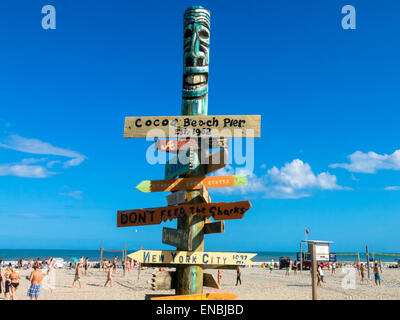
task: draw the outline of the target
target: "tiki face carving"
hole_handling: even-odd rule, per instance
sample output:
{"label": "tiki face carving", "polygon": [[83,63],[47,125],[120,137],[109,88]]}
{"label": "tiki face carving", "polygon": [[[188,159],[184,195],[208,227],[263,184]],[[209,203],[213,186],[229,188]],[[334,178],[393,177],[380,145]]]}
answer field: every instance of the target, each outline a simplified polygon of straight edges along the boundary
{"label": "tiki face carving", "polygon": [[210,15],[209,11],[201,7],[190,7],[185,11],[184,18],[184,57],[183,80],[183,100],[203,100],[203,107],[207,108],[204,104],[207,101],[208,87],[209,55],[210,33]]}

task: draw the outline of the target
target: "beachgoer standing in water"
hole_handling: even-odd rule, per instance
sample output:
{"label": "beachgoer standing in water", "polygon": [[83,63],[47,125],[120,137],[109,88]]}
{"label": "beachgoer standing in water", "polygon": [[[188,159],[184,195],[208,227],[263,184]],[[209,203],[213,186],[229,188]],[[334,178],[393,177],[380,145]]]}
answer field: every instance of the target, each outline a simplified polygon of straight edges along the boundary
{"label": "beachgoer standing in water", "polygon": [[79,282],[79,287],[82,288],[82,285],[80,277],[81,272],[80,268],[83,266],[79,263],[76,267],[76,269],[74,279],[72,286],[73,289],[75,285],[76,280],[77,281]]}
{"label": "beachgoer standing in water", "polygon": [[237,270],[236,268],[237,273],[236,286],[237,286],[240,281],[240,285],[242,284],[241,279],[241,271],[240,266],[237,266]]}
{"label": "beachgoer standing in water", "polygon": [[112,287],[112,285],[113,281],[112,276],[114,269],[114,265],[111,265],[109,268],[107,275],[107,279],[105,284],[104,286],[105,288],[108,283],[109,281],[110,283],[110,287]]}
{"label": "beachgoer standing in water", "polygon": [[39,300],[41,284],[43,279],[43,274],[41,270],[40,271],[36,265],[35,265],[29,279],[31,281],[31,285],[28,291],[27,295],[30,299],[31,300]]}

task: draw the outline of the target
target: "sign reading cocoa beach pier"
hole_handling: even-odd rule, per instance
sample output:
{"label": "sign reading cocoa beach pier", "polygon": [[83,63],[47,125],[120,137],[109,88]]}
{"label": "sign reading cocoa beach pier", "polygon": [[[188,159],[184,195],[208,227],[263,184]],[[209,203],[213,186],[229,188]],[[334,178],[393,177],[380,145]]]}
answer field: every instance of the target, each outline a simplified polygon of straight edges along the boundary
{"label": "sign reading cocoa beach pier", "polygon": [[177,137],[248,137],[252,138],[256,137],[260,137],[261,115],[238,115],[216,116],[194,115],[196,116],[167,116],[125,117],[124,138]]}

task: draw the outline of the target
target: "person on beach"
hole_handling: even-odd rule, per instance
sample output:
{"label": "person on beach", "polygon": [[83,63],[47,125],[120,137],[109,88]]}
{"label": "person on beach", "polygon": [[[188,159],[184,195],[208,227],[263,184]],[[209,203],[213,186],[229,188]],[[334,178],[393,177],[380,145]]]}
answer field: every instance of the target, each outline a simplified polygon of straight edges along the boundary
{"label": "person on beach", "polygon": [[0,294],[2,293],[4,285],[4,276],[3,276],[1,264],[0,265]]}
{"label": "person on beach", "polygon": [[381,282],[382,280],[381,281],[379,266],[377,262],[375,262],[373,268],[375,280],[375,284],[381,286]]}
{"label": "person on beach", "polygon": [[81,277],[80,279],[81,270],[80,270],[82,266],[80,263],[76,266],[76,269],[74,279],[72,286],[73,289],[75,285],[76,280],[77,281],[79,282],[79,288],[82,288]]}
{"label": "person on beach", "polygon": [[324,274],[322,270],[322,266],[320,265],[318,265],[317,274],[318,278],[317,285],[321,285],[321,281],[322,283],[326,282],[324,280]]}
{"label": "person on beach", "polygon": [[89,266],[89,259],[87,256],[84,263],[85,275],[87,275],[87,271]]}
{"label": "person on beach", "polygon": [[118,261],[118,257],[116,255],[113,260],[113,264],[112,262],[113,268],[113,272],[116,272],[117,265]]}
{"label": "person on beach", "polygon": [[10,293],[11,281],[10,277],[12,272],[11,270],[12,268],[10,263],[9,265],[6,269],[5,273],[3,274],[4,278],[4,299],[7,300],[8,300],[9,294]]}
{"label": "person on beach", "polygon": [[286,267],[286,271],[285,276],[290,276],[290,272],[292,264],[292,263],[290,260],[288,264]]}
{"label": "person on beach", "polygon": [[11,269],[11,273],[10,277],[11,283],[10,282],[11,288],[11,300],[15,300],[15,298],[16,292],[19,286],[20,282],[20,277],[19,273],[17,273],[12,267]]}
{"label": "person on beach", "polygon": [[236,286],[237,286],[240,281],[240,285],[242,284],[241,279],[241,271],[240,266],[237,266],[237,270],[236,268],[237,273]]}
{"label": "person on beach", "polygon": [[360,283],[362,284],[364,282],[365,274],[365,269],[364,264],[361,264],[360,267],[361,278]]}
{"label": "person on beach", "polygon": [[331,265],[332,270],[332,274],[335,274],[336,272],[336,264],[334,261]]}
{"label": "person on beach", "polygon": [[114,269],[114,264],[112,264],[109,268],[107,275],[107,279],[105,284],[104,286],[105,288],[108,283],[109,281],[110,283],[110,287],[112,287],[113,280],[112,277]]}
{"label": "person on beach", "polygon": [[270,272],[271,274],[274,268],[274,260],[272,259],[269,266]]}
{"label": "person on beach", "polygon": [[219,269],[218,270],[218,285],[221,286],[221,283],[223,270]]}
{"label": "person on beach", "polygon": [[294,261],[293,267],[294,273],[294,275],[297,275],[298,265],[297,261],[298,260]]}
{"label": "person on beach", "polygon": [[41,284],[43,279],[43,274],[41,270],[40,271],[36,265],[32,268],[34,269],[31,274],[29,279],[31,283],[31,285],[28,291],[27,295],[30,299],[31,300],[39,300]]}

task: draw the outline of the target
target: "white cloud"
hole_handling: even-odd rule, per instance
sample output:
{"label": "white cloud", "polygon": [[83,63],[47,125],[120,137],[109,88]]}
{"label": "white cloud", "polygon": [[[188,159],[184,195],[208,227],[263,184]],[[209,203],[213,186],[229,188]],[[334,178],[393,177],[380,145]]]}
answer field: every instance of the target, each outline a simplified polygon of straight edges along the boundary
{"label": "white cloud", "polygon": [[374,173],[378,170],[400,170],[400,149],[394,152],[390,155],[386,154],[381,155],[374,152],[363,153],[362,151],[357,151],[352,154],[348,156],[350,163],[339,163],[330,165],[331,168],[343,168],[351,172],[370,173],[370,174]]}
{"label": "white cloud", "polygon": [[16,135],[10,135],[4,142],[0,142],[0,147],[33,154],[38,154],[60,156],[66,157],[68,158],[73,158],[63,163],[65,168],[78,165],[82,163],[86,158],[86,156],[74,151],[62,148],[56,147],[48,143],[41,141],[37,139],[30,139],[26,138]]}
{"label": "white cloud", "polygon": [[14,176],[28,178],[45,178],[55,174],[54,172],[50,172],[44,167],[36,165],[29,165],[21,163],[22,164],[6,164],[0,165],[0,176]]}
{"label": "white cloud", "polygon": [[385,187],[384,190],[391,191],[400,191],[400,186],[387,186],[389,187]]}
{"label": "white cloud", "polygon": [[336,176],[327,172],[323,172],[317,175],[314,174],[309,164],[299,159],[296,159],[291,162],[286,164],[279,169],[275,166],[266,172],[267,174],[257,177],[253,172],[249,172],[239,169],[235,171],[230,165],[221,170],[217,171],[217,175],[242,174],[246,174],[248,179],[248,185],[242,187],[220,188],[213,190],[217,193],[229,194],[238,193],[242,194],[257,193],[262,193],[265,198],[272,198],[295,199],[304,197],[308,197],[312,195],[311,190],[349,190],[349,188],[338,185]]}
{"label": "white cloud", "polygon": [[60,193],[60,195],[72,197],[76,199],[81,199],[83,198],[82,193],[83,195],[83,191],[79,190],[74,190],[76,191],[72,191],[65,193]]}

